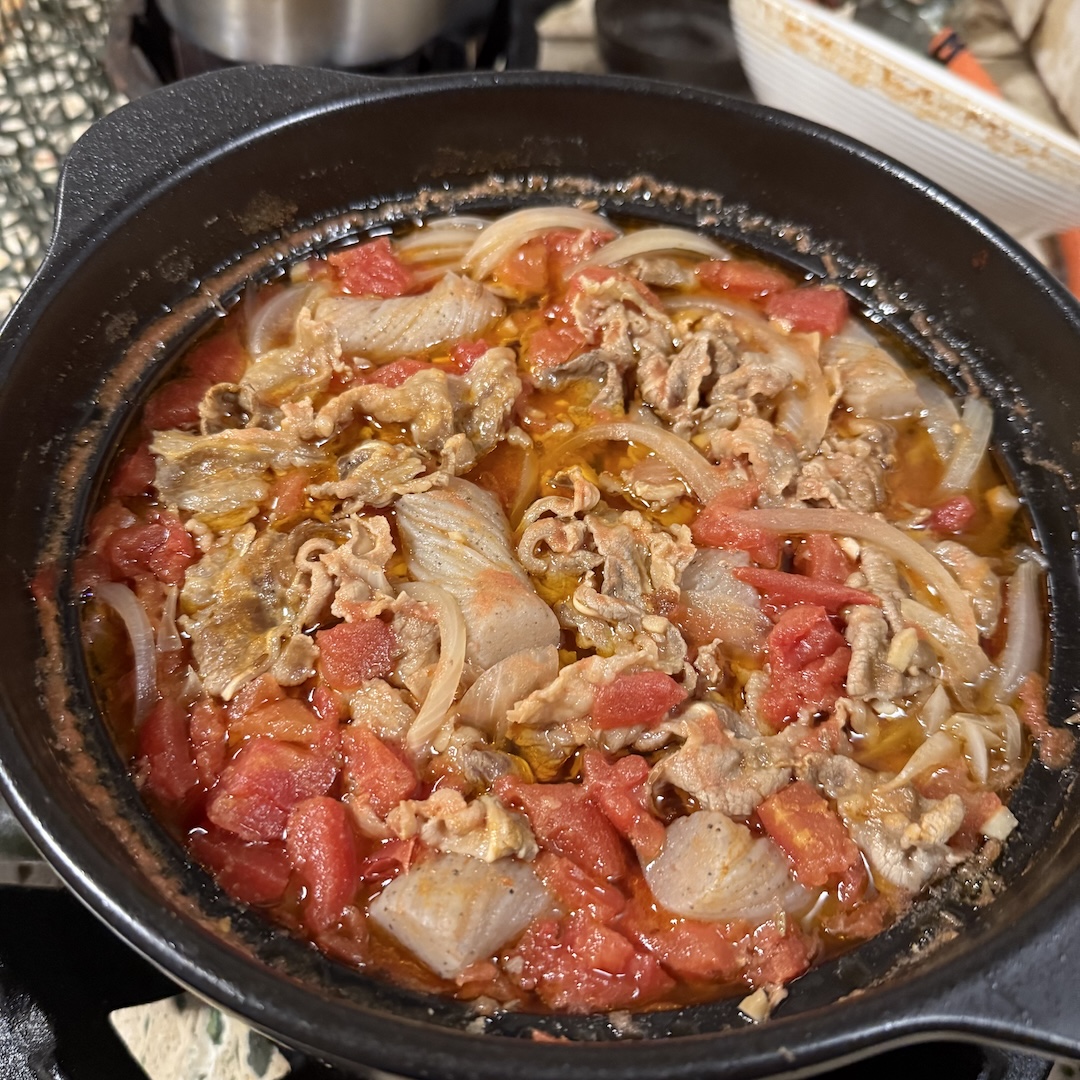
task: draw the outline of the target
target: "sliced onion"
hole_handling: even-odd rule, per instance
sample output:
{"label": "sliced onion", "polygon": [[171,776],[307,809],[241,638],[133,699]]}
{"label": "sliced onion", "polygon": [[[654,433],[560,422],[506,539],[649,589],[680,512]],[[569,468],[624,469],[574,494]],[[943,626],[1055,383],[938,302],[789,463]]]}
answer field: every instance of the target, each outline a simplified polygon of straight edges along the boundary
{"label": "sliced onion", "polygon": [[952,707],[948,693],[940,682],[924,703],[920,712],[920,722],[927,735],[932,735],[937,733],[951,713]]}
{"label": "sliced onion", "polygon": [[915,600],[905,597],[900,602],[901,614],[906,621],[918,627],[928,637],[946,668],[959,683],[974,684],[992,668],[989,659],[980,647],[972,643],[954,621],[934,611]]}
{"label": "sliced onion", "polygon": [[1006,806],[1001,806],[984,822],[980,828],[982,835],[989,838],[1004,841],[1018,825],[1017,819]]}
{"label": "sliced onion", "polygon": [[958,747],[954,739],[944,731],[938,731],[917,748],[897,775],[890,781],[880,786],[879,791],[891,791],[903,786],[923,773],[947,763],[954,759],[958,752]]}
{"label": "sliced onion", "polygon": [[488,734],[494,733],[512,707],[535,691],[547,686],[555,680],[559,671],[558,649],[553,645],[524,650],[504,658],[483,672],[459,701],[458,712],[462,721]]}
{"label": "sliced onion", "polygon": [[985,400],[971,395],[965,402],[962,413],[962,427],[940,487],[944,491],[962,491],[969,488],[975,473],[984,457],[989,443],[993,421],[992,409]]}
{"label": "sliced onion", "polygon": [[575,270],[591,266],[610,266],[644,255],[674,252],[683,252],[717,260],[728,260],[732,257],[730,251],[709,238],[685,229],[669,227],[648,227],[621,237],[605,245],[577,264]]}
{"label": "sliced onion", "polygon": [[440,586],[427,582],[406,582],[400,590],[412,598],[431,607],[436,611],[440,638],[440,653],[426,697],[406,736],[406,747],[415,755],[430,751],[432,740],[441,726],[454,700],[463,670],[466,645],[466,627],[459,605],[452,595]]}
{"label": "sliced onion", "polygon": [[1004,749],[1007,764],[1015,764],[1019,762],[1023,751],[1023,732],[1021,723],[1017,714],[1011,707],[1002,705],[998,710],[1002,718],[1004,731]]}
{"label": "sliced onion", "polygon": [[794,508],[786,509],[744,511],[731,515],[736,521],[786,535],[804,535],[813,532],[826,532],[842,536],[850,536],[881,548],[915,573],[935,591],[952,619],[972,644],[978,641],[978,630],[969,599],[942,563],[921,545],[892,525],[872,516],[852,511],[822,508]]}
{"label": "sliced onion", "polygon": [[255,310],[247,319],[245,338],[248,351],[254,359],[281,345],[291,338],[294,325],[302,307],[317,285],[310,283],[286,286]]}
{"label": "sliced onion", "polygon": [[596,442],[619,441],[643,445],[671,466],[699,501],[707,502],[723,490],[723,484],[718,472],[695,447],[666,429],[650,425],[623,421],[596,425],[578,432],[568,438],[555,449],[555,455],[560,458],[576,452]]}
{"label": "sliced onion", "polygon": [[475,242],[478,234],[488,226],[489,220],[477,217],[462,216],[439,219],[428,222],[407,237],[395,242],[396,253],[407,262],[436,262],[444,264],[450,262],[459,265]]}
{"label": "sliced onion", "polygon": [[152,625],[145,609],[131,589],[119,583],[106,582],[94,587],[94,595],[113,610],[124,623],[131,643],[134,661],[135,694],[134,709],[134,722],[136,727],[140,725],[153,706],[158,696],[156,677],[156,657]]}
{"label": "sliced onion", "polygon": [[490,274],[504,258],[534,236],[559,228],[569,228],[579,230],[600,230],[618,235],[622,232],[604,217],[574,208],[560,207],[535,207],[514,212],[498,218],[481,233],[465,256],[462,266],[477,280],[482,280]]}
{"label": "sliced onion", "polygon": [[160,624],[157,633],[157,651],[162,652],[172,652],[181,649],[183,645],[176,623],[176,617],[179,589],[177,585],[172,585],[167,588]]}
{"label": "sliced onion", "polygon": [[1039,594],[1040,568],[1032,559],[1022,560],[1008,583],[1006,595],[1007,629],[1006,643],[998,658],[1002,692],[1010,699],[1016,692],[1026,676],[1038,668],[1042,655],[1044,630],[1040,613]]}
{"label": "sliced onion", "polygon": [[523,448],[520,474],[517,487],[508,507],[507,516],[511,528],[516,528],[525,512],[535,499],[540,481],[540,467],[538,454],[532,446]]}
{"label": "sliced onion", "polygon": [[983,728],[972,718],[965,716],[958,718],[958,726],[964,740],[969,768],[972,776],[978,783],[985,785],[989,777],[989,756]]}
{"label": "sliced onion", "polygon": [[939,458],[943,463],[949,461],[953,454],[961,424],[959,413],[955,401],[943,388],[930,378],[924,377],[917,380],[918,392],[925,406],[923,424],[934,445]]}
{"label": "sliced onion", "polygon": [[811,897],[791,879],[786,858],[770,839],[754,837],[746,826],[737,823],[718,811],[700,810],[675,820],[667,829],[662,852],[644,868],[645,877],[656,900],[667,909],[684,917],[707,920],[760,919],[786,911],[809,907]]}

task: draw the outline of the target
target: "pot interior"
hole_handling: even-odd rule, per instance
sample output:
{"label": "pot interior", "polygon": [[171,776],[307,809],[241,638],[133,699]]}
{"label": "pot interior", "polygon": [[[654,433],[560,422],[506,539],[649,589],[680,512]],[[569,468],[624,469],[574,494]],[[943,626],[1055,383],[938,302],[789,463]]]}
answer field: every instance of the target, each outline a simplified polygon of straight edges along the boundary
{"label": "pot interior", "polygon": [[[711,1050],[698,1073],[734,1075],[768,1052],[769,1039],[815,1022],[818,1057],[839,1031],[904,1008],[920,982],[988,949],[1077,871],[1075,772],[1030,765],[1010,803],[1021,823],[993,868],[947,879],[887,933],[801,977],[765,1030],[748,1029],[733,1000],[630,1018],[505,1015],[479,1018],[470,1006],[411,993],[349,971],[229,901],[150,818],[118,758],[93,702],[81,653],[70,570],[101,475],[140,399],[162,378],[182,345],[237,300],[247,280],[270,278],[290,259],[323,248],[345,233],[453,210],[494,210],[572,199],[594,200],[607,212],[703,229],[803,271],[828,276],[960,390],[977,385],[996,406],[993,448],[1024,499],[1049,566],[1052,650],[1049,713],[1054,724],[1076,711],[1080,690],[1080,583],[1074,551],[1080,398],[1080,315],[1031,263],[967,212],[868,152],[774,113],[707,95],[614,81],[548,80],[533,76],[484,85],[471,79],[432,80],[329,97],[275,125],[257,126],[103,216],[75,246],[60,239],[47,265],[6,327],[0,395],[0,452],[8,511],[0,522],[0,582],[11,620],[0,694],[8,724],[0,739],[7,792],[31,832],[76,892],[137,948],[182,981],[287,1040],[335,1059],[420,1074],[502,1076],[512,1059],[489,1055],[467,1063],[477,1033],[527,1037],[535,1030],[592,1042],[715,1033],[735,1057]],[[669,1042],[662,1056],[617,1054],[589,1064],[591,1075],[664,1075],[681,1060]],[[34,607],[25,585],[37,574],[60,601]],[[91,175],[71,172],[63,196],[71,201]],[[566,1065],[545,1047],[530,1072]],[[861,999],[822,1010],[857,990]],[[507,1054],[538,1050],[522,1040]]]}

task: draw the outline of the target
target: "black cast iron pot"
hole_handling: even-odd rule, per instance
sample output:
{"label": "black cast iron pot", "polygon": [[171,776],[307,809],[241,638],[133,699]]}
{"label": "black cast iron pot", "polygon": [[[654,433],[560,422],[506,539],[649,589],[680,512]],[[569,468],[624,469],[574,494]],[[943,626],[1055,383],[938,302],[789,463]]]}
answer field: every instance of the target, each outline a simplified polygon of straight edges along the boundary
{"label": "black cast iron pot", "polygon": [[[4,634],[0,680],[2,788],[23,824],[72,889],[129,943],[181,982],[281,1039],[333,1062],[434,1078],[577,1077],[739,1077],[800,1072],[890,1044],[946,1034],[1080,1056],[1080,805],[1073,771],[1029,766],[1012,803],[1021,823],[992,869],[960,871],[884,935],[798,979],[772,1020],[752,1027],[729,1001],[613,1023],[608,1017],[474,1016],[467,1006],[402,991],[346,970],[231,903],[146,814],[95,710],[80,655],[70,570],[96,482],[137,399],[158,380],[178,347],[236,296],[247,278],[269,276],[291,253],[315,250],[349,228],[455,207],[495,209],[585,195],[611,211],[700,226],[758,248],[798,269],[828,274],[958,386],[977,384],[997,405],[994,443],[1024,497],[1050,564],[1052,639],[1050,714],[1055,724],[1076,710],[1080,670],[1080,579],[1074,547],[1078,526],[1073,476],[1080,467],[1080,308],[1020,249],[945,193],[867,148],[794,118],[711,94],[627,80],[524,74],[381,81],[298,69],[235,69],[159,91],[100,122],[75,146],[63,177],[55,238],[45,264],[9,319],[0,340],[0,580]],[[576,1041],[538,1043],[528,1037],[537,1030]],[[43,603],[29,599],[35,573]]]}

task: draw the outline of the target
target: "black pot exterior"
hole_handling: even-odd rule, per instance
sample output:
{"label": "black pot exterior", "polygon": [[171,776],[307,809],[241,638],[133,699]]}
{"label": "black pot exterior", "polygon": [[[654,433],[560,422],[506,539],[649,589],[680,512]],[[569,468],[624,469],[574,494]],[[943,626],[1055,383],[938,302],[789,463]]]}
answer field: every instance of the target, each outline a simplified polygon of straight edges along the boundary
{"label": "black pot exterior", "polygon": [[[1012,243],[929,183],[861,146],[794,118],[706,93],[630,80],[527,74],[379,81],[299,69],[248,68],[211,75],[156,93],[98,123],[74,149],[63,179],[56,236],[48,259],[0,334],[1,593],[8,618],[0,682],[2,786],[17,814],[74,891],[130,943],[182,982],[284,1040],[335,1062],[427,1077],[744,1077],[802,1071],[888,1043],[948,1032],[1080,1056],[1080,907],[1080,805],[1072,772],[1030,766],[1013,801],[1021,823],[996,867],[1002,895],[982,906],[954,879],[883,936],[798,980],[775,1017],[758,1028],[741,1021],[733,1003],[634,1017],[628,1030],[602,1018],[473,1017],[464,1006],[414,995],[349,973],[232,905],[149,818],[124,774],[94,711],[75,641],[69,562],[94,492],[91,478],[110,452],[133,402],[183,340],[251,275],[266,275],[292,248],[325,244],[335,230],[316,223],[342,215],[351,223],[458,203],[495,207],[554,200],[570,191],[592,192],[610,210],[712,228],[805,270],[828,273],[958,385],[975,383],[998,405],[994,443],[1023,493],[1051,566],[1052,668],[1049,715],[1059,723],[1080,705],[1080,583],[1074,546],[1078,526],[1073,476],[1080,473],[1080,308]],[[30,600],[29,585],[51,543],[61,603],[50,628]],[[527,1037],[536,1029],[580,1041],[538,1044]],[[50,632],[52,672],[40,667]]]}

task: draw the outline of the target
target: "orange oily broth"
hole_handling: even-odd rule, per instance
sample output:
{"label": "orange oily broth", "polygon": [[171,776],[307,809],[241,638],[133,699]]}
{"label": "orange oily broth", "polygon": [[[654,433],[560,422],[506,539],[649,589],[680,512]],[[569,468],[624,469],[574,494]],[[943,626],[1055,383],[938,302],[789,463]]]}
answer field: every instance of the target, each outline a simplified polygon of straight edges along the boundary
{"label": "orange oily broth", "polygon": [[[527,505],[540,496],[557,493],[554,475],[572,465],[580,465],[593,482],[601,472],[613,476],[654,455],[643,447],[616,443],[588,446],[575,458],[560,453],[560,444],[571,431],[611,417],[596,417],[588,410],[594,388],[584,379],[558,391],[536,390],[530,394],[517,420],[534,438],[538,482],[534,490],[522,489],[521,474],[526,452],[503,441],[465,476],[496,492],[508,506],[512,498]],[[489,993],[506,994],[508,989],[467,980],[460,986],[438,978],[377,928],[370,925],[367,943],[344,944],[343,928],[315,937],[322,948],[351,962],[360,953],[370,969],[409,987],[471,998]],[[906,506],[920,506],[942,477],[943,467],[926,432],[914,421],[897,423],[895,453],[905,468],[889,470],[886,479],[889,517],[903,517]],[[89,653],[94,680],[121,747],[131,752],[133,733],[117,718],[130,700],[130,653],[115,625],[92,642]],[[869,731],[852,737],[855,760],[880,771],[898,772],[923,739],[915,702],[908,702],[898,719],[881,718]],[[1030,532],[1021,515],[1006,519],[987,512],[984,492],[1006,482],[993,462],[985,461],[970,492],[980,511],[963,541],[976,552],[996,556],[1021,541],[1030,543]],[[550,296],[515,308],[483,337],[491,344],[526,344]],[[378,438],[391,443],[409,443],[406,424],[386,424],[361,416],[327,443],[335,456],[365,439]],[[689,494],[658,511],[627,495],[624,499],[602,490],[601,496],[614,510],[634,509],[662,525],[690,524],[699,508]],[[680,982],[662,1001],[650,1002],[648,1007],[672,1007],[708,1000],[746,986],[738,980],[731,983]],[[293,884],[270,913],[283,924],[302,933],[303,889]],[[754,668],[743,658],[732,662],[731,678],[711,691],[717,699],[738,707],[745,681]],[[533,581],[540,596],[550,604],[568,600],[582,579],[563,574]],[[273,529],[287,530],[305,517],[329,521],[334,501],[309,498],[300,510],[270,524]],[[692,798],[670,787],[659,792],[657,809],[665,823],[697,808]],[[553,770],[550,779],[567,780],[576,777],[581,762],[577,751]],[[590,653],[574,644],[571,633],[563,631],[562,665]],[[841,934],[817,936],[827,956],[851,944]],[[387,568],[392,583],[407,579],[407,568],[399,549]],[[838,909],[835,888],[823,891],[817,917],[828,916]],[[361,886],[356,898],[361,909],[383,889],[384,881]],[[446,350],[435,350],[424,358],[439,368],[452,361]],[[517,990],[515,996],[522,1007],[545,1009],[534,996]],[[183,821],[161,803],[157,808],[175,829],[182,831]],[[529,754],[513,746],[522,773],[529,774]],[[285,693],[308,701],[311,691],[299,686]],[[312,470],[311,484],[328,479],[324,470]],[[640,868],[632,861],[630,875],[643,887]],[[652,904],[654,917],[675,921]],[[798,541],[784,542],[789,559]],[[329,794],[341,795],[340,779]],[[141,510],[157,508],[152,499]],[[753,817],[747,823],[761,831]]]}

